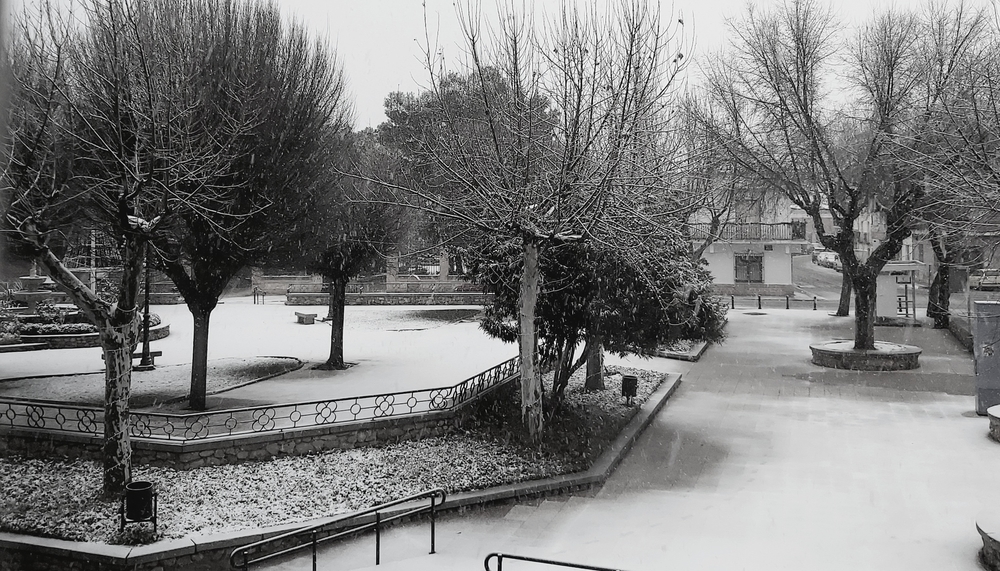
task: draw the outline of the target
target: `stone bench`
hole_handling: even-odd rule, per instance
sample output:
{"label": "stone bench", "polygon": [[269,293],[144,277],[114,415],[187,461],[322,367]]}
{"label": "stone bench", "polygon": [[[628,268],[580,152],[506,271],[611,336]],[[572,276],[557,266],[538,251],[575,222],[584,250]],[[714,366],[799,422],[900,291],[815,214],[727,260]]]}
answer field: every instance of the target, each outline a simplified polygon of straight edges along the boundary
{"label": "stone bench", "polygon": [[305,313],[295,312],[297,319],[297,323],[310,325],[314,324],[314,321],[318,314],[310,313]]}

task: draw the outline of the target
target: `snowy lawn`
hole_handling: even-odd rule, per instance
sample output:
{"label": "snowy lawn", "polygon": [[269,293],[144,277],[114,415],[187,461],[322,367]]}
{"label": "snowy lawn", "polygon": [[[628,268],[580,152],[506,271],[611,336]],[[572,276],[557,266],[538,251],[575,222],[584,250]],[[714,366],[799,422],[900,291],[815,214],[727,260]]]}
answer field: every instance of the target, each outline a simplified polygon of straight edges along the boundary
{"label": "snowy lawn", "polygon": [[[488,488],[497,485],[542,478],[586,469],[616,436],[663,379],[661,374],[644,370],[609,367],[605,391],[584,393],[582,370],[570,380],[562,410],[548,422],[544,440],[540,445],[523,444],[512,427],[511,415],[519,414],[516,401],[502,402],[480,420],[481,427],[454,435],[375,448],[366,448],[183,471],[137,465],[133,478],[155,482],[159,495],[159,539],[237,531],[349,512],[439,486],[451,492]],[[152,540],[150,524],[129,524],[124,536],[118,533],[117,503],[99,499],[101,476],[99,462],[0,458],[0,530],[65,539],[118,543],[144,543]],[[639,376],[636,404],[626,406],[620,394],[621,372]],[[507,415],[507,421],[498,421],[489,414]]]}
{"label": "snowy lawn", "polygon": [[[82,405],[103,406],[105,383],[104,373],[89,373],[76,375],[67,375],[0,381],[0,397],[16,397],[63,401]],[[257,357],[253,358],[228,358],[209,361],[207,373],[207,393],[211,394],[254,381],[266,379],[298,369],[303,365],[299,359],[285,357]],[[130,406],[134,409],[162,406],[166,402],[186,399],[190,386],[191,364],[160,366],[150,371],[133,371],[132,376]]]}

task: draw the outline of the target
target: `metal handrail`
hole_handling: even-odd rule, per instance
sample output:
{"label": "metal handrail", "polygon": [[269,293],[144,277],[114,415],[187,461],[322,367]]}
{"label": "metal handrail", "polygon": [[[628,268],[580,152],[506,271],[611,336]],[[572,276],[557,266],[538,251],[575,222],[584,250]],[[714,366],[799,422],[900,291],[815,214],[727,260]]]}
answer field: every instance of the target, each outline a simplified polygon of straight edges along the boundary
{"label": "metal handrail", "polygon": [[[376,565],[380,564],[381,526],[387,523],[422,513],[429,512],[431,516],[430,554],[435,554],[435,520],[436,506],[442,504],[446,498],[446,491],[441,488],[435,488],[414,494],[403,498],[339,517],[330,521],[299,529],[243,546],[234,550],[229,558],[231,568],[247,571],[249,566],[311,546],[313,571],[317,570],[317,544],[364,531],[374,529],[376,534]],[[309,535],[309,541],[252,559],[249,556],[250,551],[291,539],[296,539]],[[412,509],[385,519],[381,519],[381,511],[387,508],[430,497],[430,504]],[[372,514],[375,514],[375,522],[356,525],[330,535],[318,537],[331,526]],[[241,562],[237,563],[237,556],[241,557]],[[440,496],[440,502],[434,501]]]}
{"label": "metal handrail", "polygon": [[496,552],[488,554],[484,560],[484,566],[486,571],[492,571],[490,567],[490,560],[495,558],[497,561],[497,567],[496,571],[502,571],[502,564],[504,558],[529,562],[579,569],[583,569],[595,571],[622,571],[617,569],[573,563],[532,557]]}

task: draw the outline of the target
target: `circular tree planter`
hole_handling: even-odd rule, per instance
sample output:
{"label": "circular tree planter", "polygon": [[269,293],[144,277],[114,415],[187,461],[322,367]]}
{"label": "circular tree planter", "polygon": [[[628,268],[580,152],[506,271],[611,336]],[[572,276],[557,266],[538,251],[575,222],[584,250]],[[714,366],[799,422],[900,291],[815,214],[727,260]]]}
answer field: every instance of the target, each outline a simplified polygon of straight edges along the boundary
{"label": "circular tree planter", "polygon": [[882,341],[875,341],[875,350],[855,350],[853,340],[835,340],[826,342],[809,345],[812,352],[812,362],[817,365],[834,368],[867,371],[886,371],[915,369],[919,367],[918,358],[922,351],[919,347]]}
{"label": "circular tree planter", "polygon": [[991,571],[1000,571],[1000,517],[998,517],[998,511],[994,509],[988,509],[977,514],[976,521],[976,527],[983,541],[983,547],[980,552],[980,561],[985,568]]}
{"label": "circular tree planter", "polygon": [[993,405],[995,406],[988,407],[986,411],[989,419],[989,433],[991,438],[1000,443],[1000,405]]}

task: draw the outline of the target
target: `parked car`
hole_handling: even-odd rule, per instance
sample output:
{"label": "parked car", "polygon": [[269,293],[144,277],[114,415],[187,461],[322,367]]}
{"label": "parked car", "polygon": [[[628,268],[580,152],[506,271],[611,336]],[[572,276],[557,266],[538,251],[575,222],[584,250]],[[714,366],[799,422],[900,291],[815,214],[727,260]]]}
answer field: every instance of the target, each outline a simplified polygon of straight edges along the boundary
{"label": "parked car", "polygon": [[816,260],[817,265],[824,267],[835,269],[837,271],[842,271],[842,264],[840,260],[839,255],[834,252],[828,251],[822,251],[817,255]]}
{"label": "parked car", "polygon": [[974,270],[970,275],[968,281],[970,289],[981,290],[1000,288],[1000,269],[989,268],[985,269]]}
{"label": "parked car", "polygon": [[818,258],[819,254],[828,251],[824,247],[818,244],[813,244],[811,248],[811,258],[813,263],[818,263]]}

